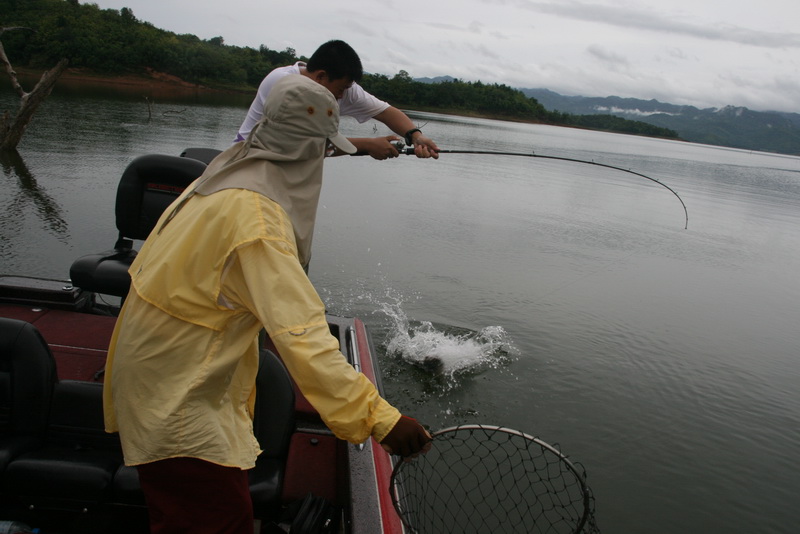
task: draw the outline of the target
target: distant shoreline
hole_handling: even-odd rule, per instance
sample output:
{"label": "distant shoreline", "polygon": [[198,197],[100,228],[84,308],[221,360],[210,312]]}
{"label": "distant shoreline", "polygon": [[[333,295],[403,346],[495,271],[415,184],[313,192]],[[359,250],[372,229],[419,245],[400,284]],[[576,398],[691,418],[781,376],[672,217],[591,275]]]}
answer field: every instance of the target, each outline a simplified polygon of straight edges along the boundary
{"label": "distant shoreline", "polygon": [[[91,85],[112,87],[117,86],[155,90],[181,90],[214,93],[243,94],[251,93],[255,95],[256,89],[246,90],[238,90],[209,87],[201,84],[196,84],[183,80],[179,77],[147,69],[147,74],[131,74],[118,76],[95,73],[85,69],[67,68],[59,78],[59,83],[64,82],[68,84],[72,82],[83,85]],[[428,112],[458,116],[537,124],[541,122],[525,119],[520,119],[512,117],[488,114],[483,114],[462,110],[436,109],[424,107],[416,107],[408,111]],[[25,68],[16,68],[17,74],[22,77],[39,79],[43,71]]]}
{"label": "distant shoreline", "polygon": [[[215,88],[189,82],[175,76],[147,69],[147,74],[138,75],[134,74],[122,75],[117,76],[104,74],[98,74],[85,69],[73,68],[67,68],[59,78],[59,82],[78,82],[82,84],[94,84],[102,86],[124,86],[154,89],[183,89],[195,91],[233,93],[242,93],[250,91]],[[15,68],[18,75],[22,77],[38,79],[44,71],[26,68]],[[254,94],[256,89],[251,89]]]}
{"label": "distant shoreline", "polygon": [[[82,68],[67,68],[60,77],[58,83],[73,84],[83,86],[90,85],[98,87],[121,87],[133,89],[141,89],[156,93],[162,91],[175,92],[204,93],[209,94],[218,93],[222,94],[255,95],[257,89],[234,89],[216,88],[188,82],[176,76],[156,71],[148,68],[145,74],[130,74],[117,76],[105,74],[99,74]],[[485,114],[459,109],[434,109],[423,106],[411,108],[404,106],[398,106],[407,111],[428,112],[458,116],[530,124],[548,124],[542,121],[490,114]],[[43,71],[39,69],[15,68],[17,74],[21,77],[38,80]],[[554,126],[627,134],[620,132],[587,128],[579,126],[558,124]]]}

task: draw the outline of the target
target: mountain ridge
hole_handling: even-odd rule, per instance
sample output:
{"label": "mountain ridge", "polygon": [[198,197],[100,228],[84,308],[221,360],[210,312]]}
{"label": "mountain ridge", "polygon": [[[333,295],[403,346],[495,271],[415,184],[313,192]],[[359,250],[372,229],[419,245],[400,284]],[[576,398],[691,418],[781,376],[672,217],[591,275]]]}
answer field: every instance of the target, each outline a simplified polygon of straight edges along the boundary
{"label": "mountain ridge", "polygon": [[[516,88],[526,96],[535,99],[548,110],[577,115],[591,115],[606,114],[643,122],[676,131],[682,139],[691,142],[749,150],[772,152],[790,155],[800,155],[800,114],[780,111],[755,111],[743,106],[730,105],[719,108],[705,108],[661,102],[655,99],[646,100],[637,98],[613,96],[598,97],[576,96],[566,96],[544,88]],[[426,83],[441,83],[456,79],[447,75],[431,78],[415,78],[415,81]]]}
{"label": "mountain ridge", "polygon": [[633,119],[674,130],[686,141],[743,149],[800,155],[800,114],[774,111],[755,111],[743,106],[730,105],[719,108],[698,108],[694,106],[665,103],[654,99],[648,100],[614,96],[600,97],[564,96],[547,89],[520,89],[526,96],[534,98],[547,109],[576,114],[609,114],[629,119]]}

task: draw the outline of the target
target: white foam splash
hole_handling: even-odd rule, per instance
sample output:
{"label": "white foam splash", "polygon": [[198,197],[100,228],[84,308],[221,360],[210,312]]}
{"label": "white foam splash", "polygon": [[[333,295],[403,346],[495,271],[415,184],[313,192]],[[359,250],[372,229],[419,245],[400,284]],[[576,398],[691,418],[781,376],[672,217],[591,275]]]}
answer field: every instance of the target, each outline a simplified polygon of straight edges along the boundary
{"label": "white foam splash", "polygon": [[387,343],[387,355],[398,357],[436,373],[452,376],[460,372],[486,365],[497,365],[510,350],[510,345],[506,331],[500,326],[489,326],[477,332],[473,331],[454,332],[455,328],[438,327],[427,321],[412,325],[399,303],[382,303],[382,310],[393,322],[393,328],[389,335]]}

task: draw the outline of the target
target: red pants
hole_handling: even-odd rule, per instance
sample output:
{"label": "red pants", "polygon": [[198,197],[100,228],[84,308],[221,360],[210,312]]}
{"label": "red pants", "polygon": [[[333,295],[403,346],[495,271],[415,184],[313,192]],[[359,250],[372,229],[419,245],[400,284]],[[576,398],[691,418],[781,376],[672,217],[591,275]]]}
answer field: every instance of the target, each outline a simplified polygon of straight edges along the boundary
{"label": "red pants", "polygon": [[253,508],[249,490],[247,471],[236,468],[226,467],[194,458],[174,458],[137,466],[139,479],[148,507],[151,534],[254,534]]}

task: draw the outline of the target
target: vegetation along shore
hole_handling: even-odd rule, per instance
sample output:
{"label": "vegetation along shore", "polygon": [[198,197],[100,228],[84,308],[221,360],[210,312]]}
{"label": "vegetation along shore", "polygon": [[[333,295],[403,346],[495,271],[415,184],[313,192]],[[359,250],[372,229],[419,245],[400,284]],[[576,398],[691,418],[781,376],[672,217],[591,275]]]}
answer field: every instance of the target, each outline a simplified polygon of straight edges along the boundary
{"label": "vegetation along shore", "polygon": [[[262,78],[273,68],[305,59],[292,48],[277,52],[263,45],[258,49],[225,45],[222,36],[204,40],[190,34],[178,34],[157,28],[147,22],[137,20],[131,9],[101,9],[97,5],[76,0],[0,0],[0,26],[27,28],[3,34],[2,43],[17,70],[41,71],[50,68],[63,58],[68,58],[70,67],[61,79],[104,84],[183,87],[188,90],[254,93]],[[486,84],[455,79],[437,83],[426,83],[415,80],[404,70],[394,75],[367,74],[361,82],[365,89],[398,106],[409,109],[583,128],[676,139],[681,138],[675,130],[607,114],[580,115],[548,110],[538,101],[519,90],[500,84]]]}

